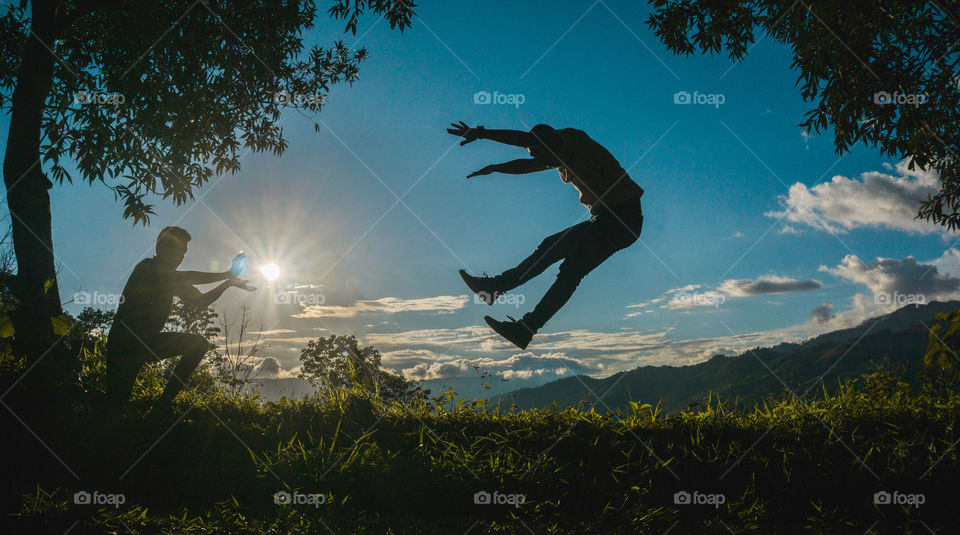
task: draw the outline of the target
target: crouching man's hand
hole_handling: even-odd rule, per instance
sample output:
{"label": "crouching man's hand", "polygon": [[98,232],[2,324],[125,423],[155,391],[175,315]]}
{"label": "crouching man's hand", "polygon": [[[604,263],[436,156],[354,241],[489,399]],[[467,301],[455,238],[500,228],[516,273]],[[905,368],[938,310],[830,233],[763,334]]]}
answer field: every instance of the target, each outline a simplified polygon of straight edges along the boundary
{"label": "crouching man's hand", "polygon": [[233,286],[237,287],[246,291],[254,291],[258,288],[250,284],[248,280],[236,277],[235,277],[230,280]]}

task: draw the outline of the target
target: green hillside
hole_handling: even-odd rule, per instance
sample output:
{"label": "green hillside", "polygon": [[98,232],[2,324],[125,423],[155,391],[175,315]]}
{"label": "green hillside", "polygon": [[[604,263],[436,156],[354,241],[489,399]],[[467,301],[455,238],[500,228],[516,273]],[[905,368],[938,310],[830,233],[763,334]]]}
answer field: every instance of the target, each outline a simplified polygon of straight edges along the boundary
{"label": "green hillside", "polygon": [[757,348],[732,357],[718,355],[705,362],[688,366],[645,366],[600,379],[581,376],[564,378],[535,388],[521,389],[502,396],[491,402],[522,408],[550,407],[555,401],[561,406],[584,404],[602,410],[626,407],[629,401],[658,404],[666,411],[676,411],[703,401],[712,395],[749,407],[769,397],[802,395],[811,389],[819,389],[819,381],[831,392],[842,381],[876,369],[883,363],[887,366],[903,365],[914,377],[929,339],[927,326],[933,325],[935,314],[958,309],[960,302],[945,302],[935,302],[917,307],[907,306],[887,315],[871,319],[854,328],[828,333],[799,344],[783,344],[770,348]]}

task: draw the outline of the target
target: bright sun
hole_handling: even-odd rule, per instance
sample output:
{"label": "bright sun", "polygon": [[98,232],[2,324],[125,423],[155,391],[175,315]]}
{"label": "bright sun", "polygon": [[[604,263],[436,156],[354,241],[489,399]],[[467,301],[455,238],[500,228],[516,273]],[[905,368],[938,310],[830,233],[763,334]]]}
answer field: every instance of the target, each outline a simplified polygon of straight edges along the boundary
{"label": "bright sun", "polygon": [[266,279],[271,281],[275,280],[279,277],[280,273],[280,268],[274,263],[270,263],[260,267],[260,270]]}

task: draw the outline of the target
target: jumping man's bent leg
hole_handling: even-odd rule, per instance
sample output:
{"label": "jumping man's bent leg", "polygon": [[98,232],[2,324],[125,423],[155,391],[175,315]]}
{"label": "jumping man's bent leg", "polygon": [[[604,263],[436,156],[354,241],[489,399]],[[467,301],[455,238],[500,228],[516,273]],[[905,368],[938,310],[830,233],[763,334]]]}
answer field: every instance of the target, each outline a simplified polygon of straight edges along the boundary
{"label": "jumping man's bent leg", "polygon": [[[486,315],[485,320],[496,332],[521,349],[525,349],[535,333],[567,302],[584,276],[616,252],[630,245],[638,239],[642,226],[643,218],[639,200],[634,203],[617,205],[616,211],[605,209],[589,221],[571,228],[580,227],[576,243],[564,247],[560,269],[557,279],[532,312],[528,313],[519,321],[501,322]],[[529,271],[539,273],[545,269],[537,260]],[[536,259],[534,254],[529,261]]]}
{"label": "jumping man's bent leg", "polygon": [[587,228],[590,222],[586,221],[563,230],[543,240],[533,254],[528,257],[517,266],[506,271],[502,274],[492,277],[473,277],[463,270],[459,272],[466,285],[478,296],[489,305],[493,304],[498,296],[521,285],[541,273],[548,267],[566,256],[579,242],[587,232]]}
{"label": "jumping man's bent leg", "polygon": [[638,239],[642,226],[643,215],[638,209],[615,216],[613,213],[605,213],[596,219],[588,237],[580,242],[574,251],[569,254],[561,265],[557,278],[532,311],[524,315],[520,322],[534,334],[566,304],[584,277],[618,251],[629,246]]}
{"label": "jumping man's bent leg", "polygon": [[507,270],[495,278],[505,292],[521,285],[540,274],[553,264],[567,257],[571,252],[575,251],[580,242],[591,233],[591,226],[594,220],[588,220],[569,227],[544,239],[533,253],[513,268]]}

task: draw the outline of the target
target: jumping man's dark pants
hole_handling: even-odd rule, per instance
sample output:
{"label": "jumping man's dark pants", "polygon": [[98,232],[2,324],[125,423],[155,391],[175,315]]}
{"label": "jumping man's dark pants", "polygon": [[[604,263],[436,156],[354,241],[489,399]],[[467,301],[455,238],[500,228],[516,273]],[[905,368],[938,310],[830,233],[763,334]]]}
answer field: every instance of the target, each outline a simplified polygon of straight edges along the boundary
{"label": "jumping man's dark pants", "polygon": [[569,299],[582,279],[591,271],[616,252],[631,245],[638,239],[642,229],[643,217],[639,198],[634,201],[602,208],[588,220],[570,227],[543,240],[534,252],[518,265],[495,278],[500,290],[507,291],[517,287],[540,274],[551,265],[563,259],[556,280],[533,310],[522,317],[523,323],[534,332],[541,328]]}

